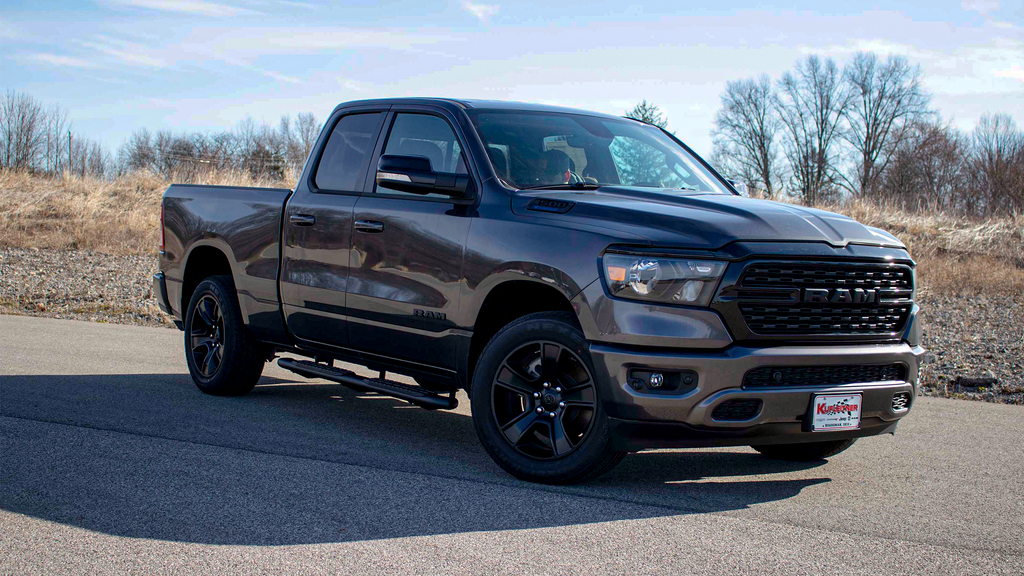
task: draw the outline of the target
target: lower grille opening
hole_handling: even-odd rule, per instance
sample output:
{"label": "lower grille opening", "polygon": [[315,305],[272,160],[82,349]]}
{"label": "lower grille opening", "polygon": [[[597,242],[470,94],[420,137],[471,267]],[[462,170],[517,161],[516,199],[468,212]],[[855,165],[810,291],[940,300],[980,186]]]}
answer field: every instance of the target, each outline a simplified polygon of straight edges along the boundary
{"label": "lower grille opening", "polygon": [[749,371],[744,375],[743,386],[747,388],[785,386],[824,386],[844,384],[892,381],[906,381],[907,369],[904,364],[894,363],[892,364],[820,366],[774,367],[761,367]]}
{"label": "lower grille opening", "polygon": [[749,420],[755,417],[761,409],[762,401],[759,399],[734,399],[723,402],[714,408],[712,415],[712,420],[725,421],[742,421]]}
{"label": "lower grille opening", "polygon": [[893,412],[901,412],[909,409],[911,401],[911,394],[908,392],[902,392],[894,395],[892,401],[892,408]]}

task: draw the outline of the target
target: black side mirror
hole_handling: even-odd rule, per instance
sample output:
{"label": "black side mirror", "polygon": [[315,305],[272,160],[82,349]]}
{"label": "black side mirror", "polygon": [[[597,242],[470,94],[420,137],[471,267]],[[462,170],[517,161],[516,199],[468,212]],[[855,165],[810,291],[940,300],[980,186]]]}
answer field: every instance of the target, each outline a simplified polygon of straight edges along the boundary
{"label": "black side mirror", "polygon": [[376,176],[377,185],[390,189],[417,194],[442,194],[457,198],[464,195],[469,185],[469,176],[464,174],[440,173],[433,171],[429,158],[420,156],[382,155],[379,159]]}

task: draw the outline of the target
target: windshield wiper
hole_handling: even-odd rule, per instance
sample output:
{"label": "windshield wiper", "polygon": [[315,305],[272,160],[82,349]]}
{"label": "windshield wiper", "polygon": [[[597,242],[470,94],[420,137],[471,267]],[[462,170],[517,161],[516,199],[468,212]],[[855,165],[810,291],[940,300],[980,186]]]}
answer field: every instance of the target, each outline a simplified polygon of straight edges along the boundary
{"label": "windshield wiper", "polygon": [[526,187],[520,189],[523,190],[557,189],[596,189],[602,186],[599,184],[584,182],[576,182],[574,183],[567,183],[549,184]]}

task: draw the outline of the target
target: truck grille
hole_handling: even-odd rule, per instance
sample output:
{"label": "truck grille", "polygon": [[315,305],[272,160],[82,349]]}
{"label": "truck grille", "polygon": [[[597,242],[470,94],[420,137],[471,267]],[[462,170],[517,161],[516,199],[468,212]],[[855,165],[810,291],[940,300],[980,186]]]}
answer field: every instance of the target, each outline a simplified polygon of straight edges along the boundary
{"label": "truck grille", "polygon": [[878,306],[821,304],[788,306],[741,305],[740,309],[744,320],[751,331],[760,334],[827,334],[831,333],[860,334],[891,333],[900,329],[911,309],[909,305],[889,307]]}
{"label": "truck grille", "polygon": [[870,265],[835,263],[806,263],[798,262],[784,263],[753,263],[744,270],[740,283],[744,287],[786,287],[790,286],[820,288],[891,288],[912,289],[912,277],[910,268],[886,264]]}
{"label": "truck grille", "polygon": [[740,340],[748,339],[801,340],[825,338],[835,340],[853,339],[868,340],[884,340],[896,338],[905,326],[913,307],[913,272],[910,266],[885,262],[876,263],[795,261],[791,262],[775,262],[753,261],[736,272],[735,281],[721,287],[716,306],[726,317]]}
{"label": "truck grille", "polygon": [[748,388],[778,386],[823,386],[856,383],[864,383],[890,381],[905,381],[907,369],[904,364],[895,363],[878,365],[804,366],[792,367],[762,367],[748,371],[744,377],[743,386]]}

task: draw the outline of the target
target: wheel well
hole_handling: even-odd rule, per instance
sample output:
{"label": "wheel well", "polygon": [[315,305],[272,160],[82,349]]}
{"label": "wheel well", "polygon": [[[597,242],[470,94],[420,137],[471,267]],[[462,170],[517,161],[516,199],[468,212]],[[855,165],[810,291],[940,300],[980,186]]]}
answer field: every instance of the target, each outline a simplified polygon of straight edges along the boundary
{"label": "wheel well", "polygon": [[470,385],[477,360],[484,347],[499,330],[516,319],[531,313],[553,311],[563,311],[572,312],[575,319],[576,314],[569,300],[557,289],[531,281],[508,281],[494,288],[487,296],[478,314],[472,337],[467,368],[467,389]]}
{"label": "wheel well", "polygon": [[180,305],[183,319],[193,293],[198,284],[206,278],[216,275],[232,275],[230,263],[225,254],[217,248],[209,246],[201,246],[194,249],[189,255],[184,272]]}

